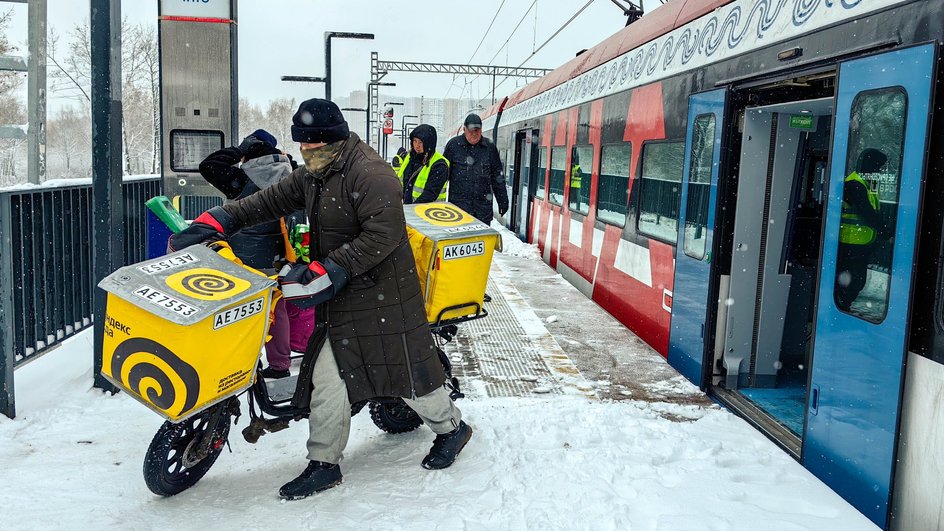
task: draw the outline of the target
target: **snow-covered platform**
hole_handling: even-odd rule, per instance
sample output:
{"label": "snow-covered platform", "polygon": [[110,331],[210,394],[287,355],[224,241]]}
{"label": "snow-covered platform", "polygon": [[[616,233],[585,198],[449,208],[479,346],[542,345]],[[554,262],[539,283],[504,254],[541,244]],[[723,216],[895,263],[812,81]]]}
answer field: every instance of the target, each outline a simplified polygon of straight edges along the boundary
{"label": "snow-covered platform", "polygon": [[455,464],[443,471],[427,471],[418,466],[434,437],[425,427],[404,435],[382,434],[364,413],[356,415],[342,465],[344,484],[311,498],[289,503],[279,502],[277,489],[304,469],[308,423],[301,422],[250,445],[238,435],[247,420],[245,414],[232,432],[231,446],[198,485],[173,498],[157,498],[145,486],[142,475],[143,452],[163,420],[126,395],[110,396],[91,390],[91,334],[84,333],[16,372],[19,417],[13,421],[0,417],[0,484],[5,488],[0,520],[4,529],[62,529],[100,527],[123,529],[467,529],[800,530],[805,529],[872,530],[873,524],[748,424],[707,401],[697,390],[679,377],[659,356],[540,261],[534,249],[505,237],[506,253],[496,256],[489,286],[491,317],[461,326],[461,335],[451,345],[468,397],[458,402],[475,435]]}

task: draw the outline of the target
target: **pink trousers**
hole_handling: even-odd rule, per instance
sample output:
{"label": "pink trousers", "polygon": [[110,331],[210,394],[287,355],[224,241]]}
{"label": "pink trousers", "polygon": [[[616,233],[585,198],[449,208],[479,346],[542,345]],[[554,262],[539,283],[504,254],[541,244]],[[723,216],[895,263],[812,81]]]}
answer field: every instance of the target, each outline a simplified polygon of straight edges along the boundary
{"label": "pink trousers", "polygon": [[266,344],[266,358],[269,366],[277,370],[288,370],[291,365],[291,351],[305,352],[309,338],[314,328],[314,308],[303,309],[280,299],[275,308],[275,318],[269,332],[271,338]]}

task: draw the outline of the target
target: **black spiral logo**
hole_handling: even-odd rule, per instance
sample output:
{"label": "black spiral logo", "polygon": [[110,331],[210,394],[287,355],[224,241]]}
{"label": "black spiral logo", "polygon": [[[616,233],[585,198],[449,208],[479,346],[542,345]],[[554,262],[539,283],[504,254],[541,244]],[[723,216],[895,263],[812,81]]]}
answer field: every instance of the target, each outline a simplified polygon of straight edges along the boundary
{"label": "black spiral logo", "polygon": [[425,214],[429,219],[437,222],[450,223],[457,223],[462,221],[466,218],[461,211],[445,207],[433,207],[426,210]]}
{"label": "black spiral logo", "polygon": [[[166,363],[183,383],[184,388],[179,390],[184,393],[184,404],[179,416],[189,412],[196,404],[200,390],[199,377],[195,369],[164,346],[150,339],[142,338],[132,338],[124,341],[116,348],[111,361],[111,373],[114,378],[121,379],[124,364],[135,354],[143,353],[152,354]],[[150,378],[157,382],[158,388],[151,387],[146,390],[147,399],[162,410],[168,410],[176,401],[178,391],[170,375],[166,374],[162,368],[150,363],[142,362],[136,364],[131,368],[125,383],[127,387],[139,395],[143,396],[140,390],[141,382],[144,378]]]}
{"label": "black spiral logo", "polygon": [[204,273],[185,276],[181,281],[184,288],[199,295],[210,297],[233,290],[235,287],[235,282],[227,278],[215,275]]}

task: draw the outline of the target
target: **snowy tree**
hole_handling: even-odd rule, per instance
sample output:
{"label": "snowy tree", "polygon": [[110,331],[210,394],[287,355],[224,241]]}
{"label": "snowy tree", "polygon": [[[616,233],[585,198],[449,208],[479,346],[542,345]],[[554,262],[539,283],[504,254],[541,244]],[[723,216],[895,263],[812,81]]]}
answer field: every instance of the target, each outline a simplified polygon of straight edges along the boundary
{"label": "snowy tree", "polygon": [[[27,115],[24,103],[18,96],[17,92],[24,80],[24,74],[13,72],[0,72],[0,125],[21,125],[27,123]],[[25,178],[26,140],[0,139],[0,186],[15,183]],[[7,33],[12,16],[12,10],[0,15],[0,55],[9,55],[17,51],[17,47],[10,43]]]}

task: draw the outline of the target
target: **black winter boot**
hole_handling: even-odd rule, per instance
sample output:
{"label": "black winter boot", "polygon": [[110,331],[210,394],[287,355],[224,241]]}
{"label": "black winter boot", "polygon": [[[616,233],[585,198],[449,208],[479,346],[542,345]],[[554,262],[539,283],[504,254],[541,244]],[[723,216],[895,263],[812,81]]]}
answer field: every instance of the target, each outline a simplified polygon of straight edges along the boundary
{"label": "black winter boot", "polygon": [[306,469],[295,479],[282,486],[279,492],[280,498],[287,500],[296,500],[305,498],[315,493],[323,491],[342,483],[342,476],[339,465],[315,461],[310,461]]}
{"label": "black winter boot", "polygon": [[464,421],[460,421],[459,427],[449,433],[437,435],[434,441],[433,446],[429,453],[422,461],[422,466],[427,469],[433,470],[446,468],[452,465],[461,451],[470,439],[473,432],[471,428]]}
{"label": "black winter boot", "polygon": [[279,370],[269,366],[261,371],[261,376],[265,379],[278,379],[285,378],[291,376],[290,370],[286,369],[284,370]]}

